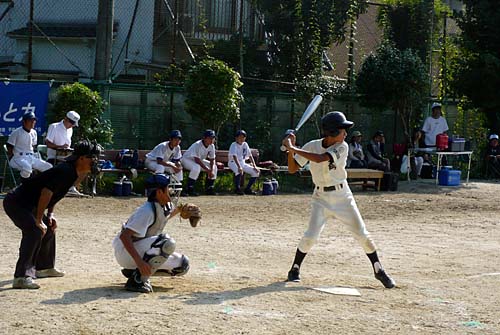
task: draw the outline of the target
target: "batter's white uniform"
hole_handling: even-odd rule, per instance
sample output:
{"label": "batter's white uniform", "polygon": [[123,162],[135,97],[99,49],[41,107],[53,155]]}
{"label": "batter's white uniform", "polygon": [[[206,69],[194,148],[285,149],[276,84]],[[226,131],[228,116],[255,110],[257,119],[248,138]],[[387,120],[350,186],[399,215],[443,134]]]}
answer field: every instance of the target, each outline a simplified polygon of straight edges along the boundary
{"label": "batter's white uniform", "polygon": [[37,143],[37,134],[35,129],[31,129],[28,133],[23,127],[19,127],[12,132],[8,139],[7,143],[13,146],[13,157],[10,159],[9,164],[14,169],[20,170],[21,177],[26,178],[30,177],[34,169],[42,172],[51,168],[51,164],[38,158],[38,155],[35,155],[33,148]]}
{"label": "batter's white uniform", "polygon": [[[45,139],[58,146],[62,146],[67,145],[68,148],[71,147],[71,140],[73,132],[73,127],[66,128],[63,121],[59,121],[61,122],[50,124],[49,126],[46,138]],[[49,148],[47,148],[47,159],[56,159],[57,154],[57,150]]]}
{"label": "batter's white uniform", "polygon": [[235,155],[240,165],[243,169],[243,172],[248,174],[252,177],[259,177],[259,171],[256,171],[252,165],[246,163],[246,160],[250,158],[251,152],[248,143],[246,142],[239,144],[237,142],[233,142],[230,146],[229,151],[229,157],[228,166],[235,174],[235,175],[239,174],[238,167],[233,158]]}
{"label": "batter's white uniform", "polygon": [[[310,162],[310,170],[315,187],[312,197],[312,210],[308,228],[301,240],[298,247],[301,252],[308,253],[318,239],[328,218],[336,218],[346,225],[348,230],[351,232],[367,254],[375,252],[376,248],[366,227],[347,182],[347,173],[345,168],[348,154],[348,146],[346,142],[337,143],[327,148],[323,148],[322,143],[322,139],[318,139],[309,142],[303,146],[303,150],[319,154],[327,153],[331,157],[330,161],[318,163]],[[309,160],[295,153],[294,159],[300,166],[304,166]]]}
{"label": "batter's white uniform", "polygon": [[[157,202],[153,202],[156,213],[156,221],[152,203],[146,201],[143,205],[136,209],[126,223],[124,223],[122,229],[129,229],[134,231],[133,237],[134,243],[134,247],[143,258],[146,253],[149,255],[160,255],[160,249],[151,247],[163,230],[167,222],[167,218],[170,212],[165,212],[163,207]],[[120,238],[121,231],[115,237],[112,242],[115,257],[119,265],[126,269],[133,269],[137,268],[136,263],[125,248]],[[166,262],[161,265],[158,269],[169,270],[182,266],[182,254],[175,252],[168,257]],[[172,204],[168,204],[168,208],[173,208]]]}
{"label": "batter's white uniform", "polygon": [[165,173],[174,174],[177,180],[182,182],[183,178],[183,173],[182,171],[175,173],[174,172],[173,168],[161,165],[157,163],[157,159],[160,159],[165,162],[169,161],[175,163],[179,162],[182,157],[181,149],[179,145],[178,145],[171,149],[169,145],[169,141],[161,143],[154,147],[154,149],[146,155],[145,166],[150,170],[158,174],[163,174]]}
{"label": "batter's white uniform", "polygon": [[[210,167],[210,162],[206,158],[215,159],[215,145],[211,144],[207,147],[203,144],[203,140],[198,140],[189,147],[182,157],[181,162],[184,168],[190,171],[189,176],[190,179],[197,180],[201,171],[201,166],[195,162],[194,157],[197,157],[201,159],[207,167]],[[211,179],[215,180],[217,176],[217,167],[214,161],[212,170],[213,176]]]}

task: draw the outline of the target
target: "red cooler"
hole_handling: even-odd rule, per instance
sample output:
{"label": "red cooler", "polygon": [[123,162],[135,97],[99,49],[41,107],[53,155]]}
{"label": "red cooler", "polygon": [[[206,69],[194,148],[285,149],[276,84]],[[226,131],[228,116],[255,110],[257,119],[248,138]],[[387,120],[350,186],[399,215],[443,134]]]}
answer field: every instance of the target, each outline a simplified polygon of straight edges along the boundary
{"label": "red cooler", "polygon": [[448,135],[446,134],[438,134],[436,137],[436,150],[440,151],[444,151],[448,149]]}

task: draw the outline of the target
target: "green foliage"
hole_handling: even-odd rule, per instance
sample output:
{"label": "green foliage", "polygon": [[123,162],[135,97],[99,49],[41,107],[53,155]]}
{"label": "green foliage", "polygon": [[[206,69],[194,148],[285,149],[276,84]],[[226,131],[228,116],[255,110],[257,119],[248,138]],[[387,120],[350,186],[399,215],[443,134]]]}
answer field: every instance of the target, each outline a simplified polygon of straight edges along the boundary
{"label": "green foliage", "polygon": [[458,40],[459,51],[456,56],[451,62],[451,69],[452,87],[456,96],[466,96],[471,102],[475,106],[486,115],[489,127],[496,131],[500,131],[500,96],[497,91],[500,86],[500,24],[500,8],[497,1],[489,0],[464,0],[466,10],[458,15],[457,21],[462,33]]}
{"label": "green foliage", "polygon": [[276,77],[290,81],[294,81],[301,77],[319,73],[321,69],[321,59],[323,49],[328,48],[333,42],[340,43],[345,39],[346,24],[352,17],[354,12],[356,17],[366,9],[366,0],[341,0],[337,1],[325,0],[296,0],[292,1],[286,0],[269,1],[265,0],[253,0],[265,17],[266,31],[271,33],[278,47],[273,56],[277,59],[276,64],[273,65],[276,70]]}
{"label": "green foliage", "polygon": [[184,62],[179,64],[175,64],[173,63],[169,65],[168,69],[167,69],[160,73],[156,73],[154,76],[155,81],[159,84],[162,85],[174,84],[175,85],[183,85],[190,65]]}
{"label": "green foliage", "polygon": [[322,95],[324,99],[333,99],[334,96],[342,94],[346,88],[346,82],[338,77],[323,76],[313,75],[309,75],[302,78],[297,83],[297,92],[303,97],[304,101],[311,99],[314,96],[318,94]]}
{"label": "green foliage", "polygon": [[392,109],[400,116],[403,126],[405,135],[409,137],[409,131],[418,122],[418,116],[416,111],[420,110],[421,106],[426,102],[428,79],[427,73],[421,60],[413,50],[409,49],[402,51],[389,44],[383,44],[378,48],[377,53],[369,56],[363,64],[356,81],[357,91],[360,95],[361,103],[365,106],[381,110],[388,108]]}
{"label": "green foliage", "polygon": [[226,121],[234,121],[239,119],[239,105],[243,98],[241,93],[238,89],[243,85],[240,79],[240,75],[220,60],[206,59],[195,65],[190,69],[186,79],[185,86],[187,95],[186,102],[186,109],[189,114],[203,121],[205,127],[215,129],[217,132]]}
{"label": "green foliage", "polygon": [[82,139],[95,140],[102,145],[112,144],[113,130],[109,120],[103,120],[102,116],[106,105],[105,101],[101,97],[98,92],[91,90],[81,83],[65,84],[58,89],[54,107],[55,119],[51,122],[55,122],[63,119],[68,111],[73,110],[80,114],[79,127],[74,128],[73,141],[75,142]]}

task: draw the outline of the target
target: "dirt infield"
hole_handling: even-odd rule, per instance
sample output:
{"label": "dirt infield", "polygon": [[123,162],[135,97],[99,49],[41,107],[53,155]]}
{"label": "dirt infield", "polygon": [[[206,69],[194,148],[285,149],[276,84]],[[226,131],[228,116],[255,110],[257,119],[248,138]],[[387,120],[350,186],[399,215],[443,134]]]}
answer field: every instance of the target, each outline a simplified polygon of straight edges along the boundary
{"label": "dirt infield", "polygon": [[[499,213],[500,183],[475,183],[457,188],[444,188],[421,182],[400,182],[398,192],[355,192],[357,202],[378,247],[382,262],[397,282],[397,288],[388,291],[373,277],[369,260],[344,227],[337,222],[329,222],[319,242],[304,261],[301,284],[284,284],[284,280],[299,240],[306,226],[309,213],[309,195],[199,197],[190,199],[202,208],[204,215],[201,226],[193,230],[187,221],[174,220],[166,231],[177,240],[177,249],[191,258],[191,271],[183,278],[153,277],[152,282],[155,292],[148,295],[131,293],[122,289],[125,280],[113,258],[111,240],[120,228],[120,224],[145,198],[120,199],[99,197],[92,199],[65,198],[55,210],[59,221],[57,266],[68,273],[64,278],[40,279],[41,289],[33,291],[11,289],[13,271],[17,256],[20,233],[2,211],[0,215],[0,334],[308,334],[500,334],[500,218]],[[310,288],[335,286],[358,289],[360,296],[335,295],[317,291]]]}

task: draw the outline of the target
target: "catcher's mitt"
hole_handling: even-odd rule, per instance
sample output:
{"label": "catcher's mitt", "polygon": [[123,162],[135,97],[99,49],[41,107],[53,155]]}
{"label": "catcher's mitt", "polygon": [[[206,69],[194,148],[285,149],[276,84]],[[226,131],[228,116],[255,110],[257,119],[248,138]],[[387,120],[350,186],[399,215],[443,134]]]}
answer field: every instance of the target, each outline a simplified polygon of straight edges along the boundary
{"label": "catcher's mitt", "polygon": [[181,218],[185,219],[189,219],[191,227],[196,227],[201,219],[201,212],[200,208],[196,205],[191,203],[187,203],[180,206],[180,214]]}

